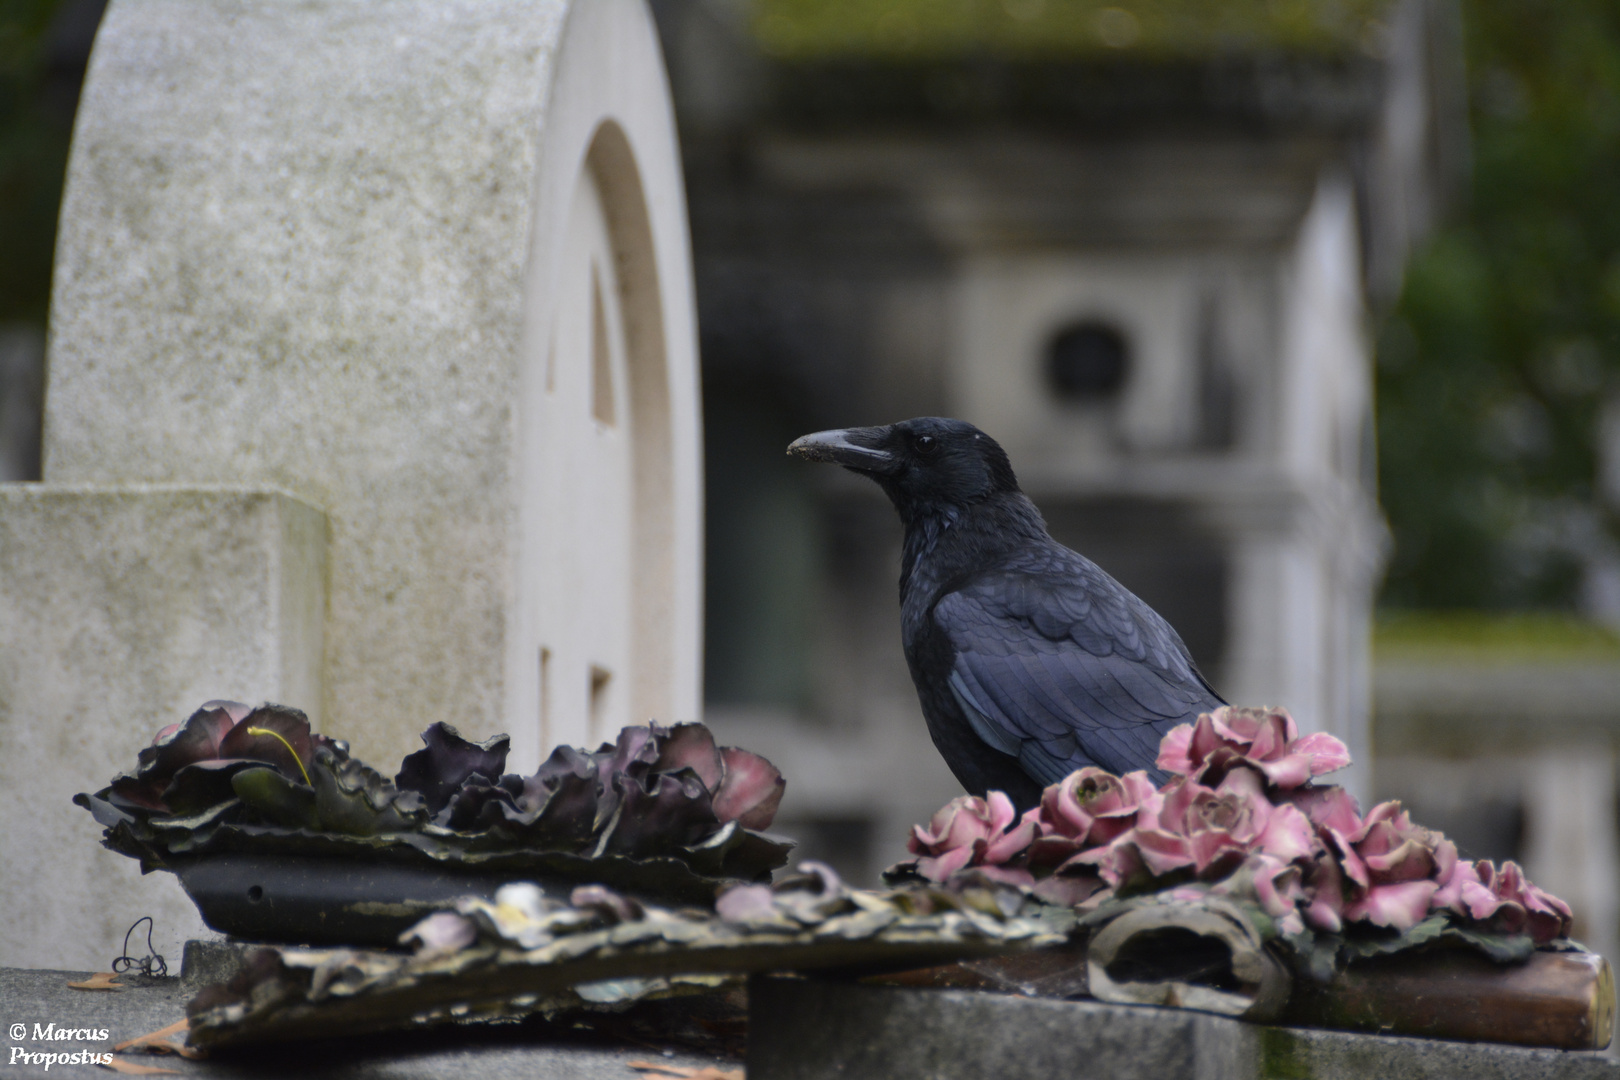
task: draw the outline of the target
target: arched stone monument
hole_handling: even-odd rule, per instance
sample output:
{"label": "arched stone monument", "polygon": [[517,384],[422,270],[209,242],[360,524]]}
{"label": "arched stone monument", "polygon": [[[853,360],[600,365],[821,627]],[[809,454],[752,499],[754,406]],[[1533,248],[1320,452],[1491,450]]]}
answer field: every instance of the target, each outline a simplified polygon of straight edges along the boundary
{"label": "arched stone monument", "polygon": [[96,848],[97,828],[68,798],[104,785],[157,730],[211,697],[285,701],[377,764],[399,760],[427,724],[445,719],[474,739],[509,730],[515,766],[532,770],[546,744],[590,742],[626,723],[697,718],[700,704],[700,430],[688,242],[673,120],[654,28],[640,0],[325,0],[293,5],[267,0],[113,0],[87,75],[63,204],[49,346],[44,483],[0,486],[0,812],[5,813],[0,964],[103,968],[134,918],[152,912],[170,949],[201,924],[166,873],[141,881],[128,861]]}

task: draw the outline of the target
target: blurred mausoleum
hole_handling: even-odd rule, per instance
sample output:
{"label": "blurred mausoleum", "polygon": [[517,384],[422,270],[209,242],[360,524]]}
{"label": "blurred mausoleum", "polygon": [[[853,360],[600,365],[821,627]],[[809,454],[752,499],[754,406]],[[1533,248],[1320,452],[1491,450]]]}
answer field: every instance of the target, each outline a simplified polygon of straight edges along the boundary
{"label": "blurred mausoleum", "polygon": [[1620,943],[1620,834],[1617,830],[1617,756],[1620,746],[1620,641],[1604,628],[1556,613],[1532,612],[1481,618],[1478,613],[1409,612],[1385,618],[1376,637],[1374,742],[1377,748],[1376,793],[1379,798],[1400,798],[1418,822],[1443,829],[1466,856],[1521,860],[1534,881],[1570,902],[1576,918],[1575,936],[1599,953],[1613,958]]}
{"label": "blurred mausoleum", "polygon": [[[1466,172],[1467,144],[1457,0],[648,0],[660,25],[682,135],[701,319],[707,459],[707,718],[726,738],[771,754],[792,778],[780,827],[853,876],[868,879],[900,853],[906,829],[959,791],[928,741],[900,649],[896,590],[900,526],[875,486],[785,458],[786,443],[807,431],[939,412],[970,418],[1001,440],[1059,538],[1086,552],[1166,615],[1229,700],[1288,705],[1304,725],[1339,733],[1362,765],[1350,782],[1364,799],[1402,797],[1418,821],[1445,829],[1470,857],[1523,858],[1535,879],[1574,903],[1580,937],[1612,956],[1620,917],[1620,843],[1616,819],[1620,643],[1554,616],[1490,619],[1414,613],[1382,623],[1370,672],[1367,627],[1385,543],[1373,493],[1368,325],[1396,293],[1404,261]],[[0,481],[39,479],[45,338],[37,326],[0,326]],[[102,1],[66,0],[53,23],[48,91],[65,132]],[[1605,425],[1602,493],[1620,507],[1620,422]]]}
{"label": "blurred mausoleum", "polygon": [[1374,491],[1369,315],[1395,294],[1404,260],[1466,165],[1458,16],[1448,0],[1180,0],[1116,5],[1072,0],[668,0],[655,4],[675,92],[691,209],[704,371],[708,483],[707,713],[722,734],[773,756],[791,778],[783,826],[850,873],[868,877],[901,853],[907,827],[960,791],[929,743],[900,648],[896,592],[900,525],[874,484],[786,459],[786,443],[809,430],[935,414],[962,416],[1000,440],[1056,536],[1100,563],[1172,621],[1220,692],[1234,703],[1287,705],[1305,727],[1339,734],[1360,764],[1349,785],[1371,795],[1369,620],[1386,542]]}

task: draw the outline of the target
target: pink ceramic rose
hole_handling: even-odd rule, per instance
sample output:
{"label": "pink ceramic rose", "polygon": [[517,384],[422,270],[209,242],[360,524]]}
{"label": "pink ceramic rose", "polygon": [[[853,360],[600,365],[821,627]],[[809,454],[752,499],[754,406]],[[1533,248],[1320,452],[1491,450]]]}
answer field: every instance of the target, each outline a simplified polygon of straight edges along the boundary
{"label": "pink ceramic rose", "polygon": [[1251,854],[1264,854],[1285,863],[1308,856],[1316,845],[1313,829],[1305,815],[1291,805],[1274,805],[1266,797],[1262,776],[1248,768],[1233,768],[1214,789],[1186,777],[1176,777],[1153,798],[1143,802],[1138,809],[1136,825],[1102,847],[1076,857],[1078,861],[1092,864],[1114,886],[1142,873],[1155,877],[1188,868],[1203,880],[1215,880],[1231,872]]}
{"label": "pink ceramic rose", "polygon": [[991,791],[986,798],[959,796],[934,814],[927,828],[915,825],[907,847],[917,857],[917,871],[931,880],[944,881],[954,873],[970,866],[984,868],[991,877],[1017,884],[1033,885],[1033,876],[1026,870],[1004,866],[1007,862],[1022,854],[1034,837],[1036,828],[1033,812],[1020,821],[1010,800],[1003,792]]}
{"label": "pink ceramic rose", "polygon": [[1338,930],[1344,921],[1362,921],[1403,931],[1425,918],[1441,885],[1450,880],[1458,861],[1455,845],[1438,832],[1414,825],[1398,801],[1382,802],[1362,819],[1351,796],[1338,787],[1292,792],[1291,801],[1312,822],[1327,853],[1306,872],[1308,922],[1321,929]]}
{"label": "pink ceramic rose", "polygon": [[1363,816],[1355,799],[1341,787],[1311,783],[1313,778],[1346,766],[1350,759],[1342,742],[1324,733],[1301,737],[1286,710],[1221,707],[1165,735],[1156,763],[1174,775],[1157,790],[1142,771],[1117,776],[1095,767],[1083,768],[1045,789],[1039,805],[1020,818],[1002,793],[955,799],[911,835],[912,869],[937,882],[969,869],[1000,881],[1033,887],[1036,896],[1057,904],[1097,904],[1114,888],[1204,890],[1244,896],[1258,903],[1288,936],[1314,929],[1337,934],[1354,922],[1406,932],[1434,912],[1444,911],[1498,933],[1524,933],[1540,945],[1570,933],[1569,906],[1526,881],[1518,865],[1460,860],[1455,845],[1438,832],[1415,825],[1397,801],[1381,803]]}
{"label": "pink ceramic rose", "polygon": [[1440,833],[1413,824],[1398,802],[1392,801],[1377,805],[1364,819],[1359,835],[1353,836],[1349,848],[1340,847],[1341,865],[1348,880],[1356,886],[1347,897],[1343,915],[1347,920],[1360,920],[1405,931],[1425,917],[1441,880],[1449,878],[1457,861],[1456,847]]}
{"label": "pink ceramic rose", "polygon": [[1434,909],[1448,909],[1500,932],[1528,934],[1537,945],[1543,945],[1559,937],[1568,936],[1572,928],[1572,912],[1565,902],[1530,883],[1514,861],[1505,861],[1500,869],[1486,859],[1475,862],[1463,860],[1457,863],[1432,899]]}
{"label": "pink ceramic rose", "polygon": [[1299,738],[1296,724],[1284,708],[1240,708],[1225,706],[1201,715],[1194,724],[1176,726],[1163,738],[1157,761],[1158,767],[1211,784],[1218,783],[1232,767],[1243,763],[1260,771],[1272,785],[1285,789],[1296,788],[1317,776],[1345,767],[1351,761],[1343,742],[1330,735],[1319,733]]}
{"label": "pink ceramic rose", "polygon": [[1085,767],[1045,789],[1039,807],[1032,812],[1036,833],[1028,851],[1031,867],[1058,867],[1084,849],[1108,843],[1132,828],[1144,803],[1150,803],[1157,798],[1155,787],[1142,770],[1119,777],[1097,767]]}

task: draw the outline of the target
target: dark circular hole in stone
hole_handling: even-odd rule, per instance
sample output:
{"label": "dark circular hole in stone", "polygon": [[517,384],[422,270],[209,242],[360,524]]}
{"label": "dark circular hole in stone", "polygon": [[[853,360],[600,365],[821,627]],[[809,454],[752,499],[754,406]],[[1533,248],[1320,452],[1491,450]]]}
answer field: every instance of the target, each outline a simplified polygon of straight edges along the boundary
{"label": "dark circular hole in stone", "polygon": [[252,903],[258,903],[263,899],[264,893],[263,887],[259,885],[253,885],[247,891],[247,898]]}
{"label": "dark circular hole in stone", "polygon": [[1136,934],[1123,943],[1115,957],[1105,968],[1108,977],[1116,983],[1175,982],[1202,985],[1225,991],[1240,992],[1243,988],[1233,973],[1231,950],[1221,941],[1181,927],[1167,927]]}
{"label": "dark circular hole in stone", "polygon": [[1064,327],[1054,335],[1047,350],[1046,375],[1053,391],[1061,400],[1078,402],[1105,399],[1117,394],[1125,382],[1129,360],[1128,341],[1119,329],[1102,321],[1088,320]]}

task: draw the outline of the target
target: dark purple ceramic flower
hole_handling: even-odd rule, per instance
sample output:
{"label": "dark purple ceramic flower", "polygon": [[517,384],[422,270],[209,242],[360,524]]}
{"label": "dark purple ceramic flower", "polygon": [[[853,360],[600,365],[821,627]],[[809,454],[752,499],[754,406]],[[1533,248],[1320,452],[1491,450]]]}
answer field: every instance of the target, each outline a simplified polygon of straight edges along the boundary
{"label": "dark purple ceramic flower", "polygon": [[1332,852],[1323,848],[1304,870],[1303,918],[1312,928],[1337,933],[1342,929],[1345,903],[1345,884],[1338,857]]}
{"label": "dark purple ceramic flower", "polygon": [[400,778],[443,802],[432,820],[439,826],[463,833],[501,832],[514,843],[539,849],[637,858],[690,855],[693,848],[706,847],[700,857],[713,871],[752,877],[776,865],[787,849],[782,842],[746,833],[770,823],[786,784],[778,771],[762,757],[736,748],[717,746],[711,732],[701,724],[681,724],[671,728],[651,724],[628,727],[593,753],[559,745],[532,776],[498,775],[505,762],[506,736],[499,736],[481,744],[470,743],[442,724],[423,735],[429,747],[408,759]]}
{"label": "dark purple ceramic flower", "polygon": [[711,798],[698,776],[688,768],[674,773],[654,773],[640,780],[627,773],[618,774],[613,780],[619,791],[619,803],[613,819],[609,822],[600,849],[604,852],[643,858],[673,848],[696,844],[719,828],[720,824],[713,811]]}
{"label": "dark purple ceramic flower", "polygon": [[786,782],[779,770],[763,757],[737,747],[723,747],[721,751],[724,764],[723,778],[713,800],[715,814],[721,822],[735,821],[744,828],[759,830],[767,829],[773,820],[785,791]]}
{"label": "dark purple ceramic flower", "polygon": [[482,776],[484,785],[492,785],[503,775],[510,739],[503,733],[481,743],[474,743],[462,737],[455,727],[441,721],[432,724],[420,734],[425,748],[404,758],[394,783],[402,790],[413,790],[421,794],[430,813],[437,814],[444,809],[458,789],[474,775]]}
{"label": "dark purple ceramic flower", "polygon": [[652,768],[657,772],[675,772],[682,768],[692,768],[710,795],[715,815],[721,823],[736,821],[744,828],[759,830],[769,828],[785,790],[785,781],[780,772],[765,758],[740,748],[717,746],[710,730],[700,723],[682,723],[668,729],[655,728],[659,754]]}
{"label": "dark purple ceramic flower", "polygon": [[113,805],[159,813],[193,812],[231,797],[231,775],[249,767],[269,765],[289,779],[309,784],[308,768],[318,747],[335,743],[311,733],[306,715],[295,709],[268,704],[255,709],[238,702],[208,701],[183,723],[162,728],[151,745],[139,751],[137,773],[116,778],[109,789]]}

